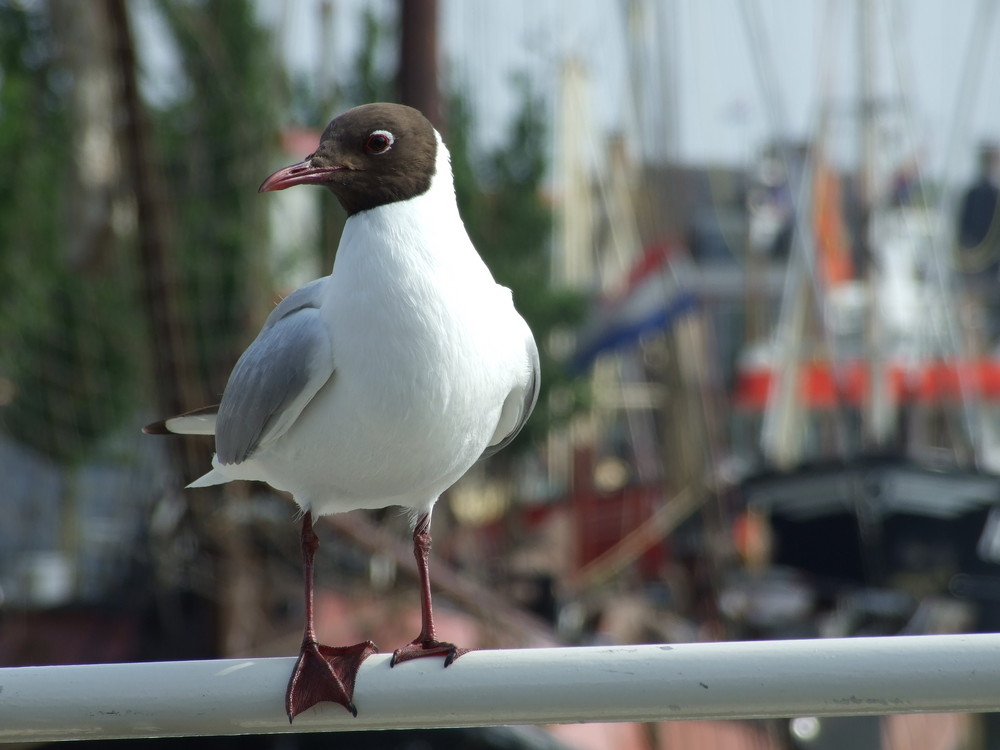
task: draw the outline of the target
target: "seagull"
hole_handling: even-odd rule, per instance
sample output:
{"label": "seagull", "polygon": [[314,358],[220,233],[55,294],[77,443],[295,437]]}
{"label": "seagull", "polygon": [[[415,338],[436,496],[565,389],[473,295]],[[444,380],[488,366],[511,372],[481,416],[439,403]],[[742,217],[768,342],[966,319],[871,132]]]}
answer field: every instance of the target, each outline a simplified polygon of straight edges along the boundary
{"label": "seagull", "polygon": [[420,581],[421,629],[417,637],[394,651],[390,666],[421,657],[443,656],[446,668],[468,650],[436,638],[428,566],[432,512],[437,499],[478,461],[509,445],[533,411],[540,383],[539,355],[532,333],[514,307],[511,291],[497,283],[471,242],[457,208],[449,153],[439,133],[418,110],[398,104],[376,103],[353,108],[328,123],[313,154],[268,176],[258,190],[263,193],[303,185],[320,185],[332,191],[348,214],[331,274],[302,286],[279,302],[232,371],[220,403],[146,426],[146,433],[214,434],[215,452],[211,469],[188,487],[202,487],[238,480],[258,480],[291,494],[302,512],[301,540],[305,586],[305,627],[300,653],[287,686],[285,707],[289,720],[322,700],[338,703],[357,716],[353,696],[359,665],[378,649],[369,641],[337,648],[317,643],[313,613],[314,557],[318,545],[314,516],[400,505],[411,513],[413,547]]}

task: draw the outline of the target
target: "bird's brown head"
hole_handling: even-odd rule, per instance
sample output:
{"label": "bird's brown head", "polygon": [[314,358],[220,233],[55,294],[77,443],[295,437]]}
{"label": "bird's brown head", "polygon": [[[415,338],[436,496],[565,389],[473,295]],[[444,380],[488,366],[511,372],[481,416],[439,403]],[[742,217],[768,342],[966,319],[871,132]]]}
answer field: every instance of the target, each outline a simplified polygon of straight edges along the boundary
{"label": "bird's brown head", "polygon": [[269,176],[259,188],[259,192],[273,191],[304,184],[325,186],[334,193],[349,215],[390,203],[409,199],[427,191],[435,172],[437,153],[437,140],[433,126],[418,110],[400,104],[376,103],[353,108],[332,120],[322,134],[317,150],[300,162],[281,169]]}

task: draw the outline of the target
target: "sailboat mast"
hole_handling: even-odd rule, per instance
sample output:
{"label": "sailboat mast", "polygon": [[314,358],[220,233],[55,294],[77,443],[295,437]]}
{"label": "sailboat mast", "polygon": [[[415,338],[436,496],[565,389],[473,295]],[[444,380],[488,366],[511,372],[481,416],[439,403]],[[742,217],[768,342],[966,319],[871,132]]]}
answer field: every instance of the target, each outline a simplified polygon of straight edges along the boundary
{"label": "sailboat mast", "polygon": [[859,80],[861,125],[860,130],[859,168],[862,229],[860,238],[866,257],[870,263],[870,223],[877,189],[875,157],[877,147],[876,114],[874,34],[871,0],[858,0],[859,40]]}
{"label": "sailboat mast", "polygon": [[867,397],[863,405],[863,437],[867,447],[882,449],[893,440],[895,429],[895,414],[890,401],[885,356],[885,327],[880,308],[878,275],[884,271],[876,261],[876,249],[873,242],[873,224],[875,219],[877,196],[877,113],[878,105],[875,88],[875,38],[872,0],[858,0],[859,89],[860,95],[860,139],[858,173],[859,177],[860,220],[858,241],[861,248],[861,274],[867,279],[868,297],[868,320],[866,342],[869,377]]}

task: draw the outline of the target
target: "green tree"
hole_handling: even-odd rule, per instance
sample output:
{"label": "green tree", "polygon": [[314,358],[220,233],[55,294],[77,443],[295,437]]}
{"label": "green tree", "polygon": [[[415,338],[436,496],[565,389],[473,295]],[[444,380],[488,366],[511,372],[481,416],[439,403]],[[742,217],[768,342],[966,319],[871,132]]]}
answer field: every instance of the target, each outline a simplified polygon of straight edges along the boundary
{"label": "green tree", "polygon": [[177,45],[184,77],[177,99],[155,114],[173,207],[176,262],[185,280],[177,286],[187,294],[183,308],[189,312],[200,373],[207,386],[206,398],[221,391],[234,361],[267,308],[264,296],[270,289],[263,276],[267,245],[266,206],[254,190],[273,165],[273,149],[277,147],[285,86],[269,33],[256,22],[253,3],[243,0],[210,0],[194,3],[183,0],[161,0],[158,5]]}
{"label": "green tree", "polygon": [[0,157],[7,177],[0,184],[0,422],[13,438],[57,459],[69,462],[83,457],[99,437],[118,426],[134,402],[137,390],[134,350],[137,334],[122,248],[100,233],[92,238],[88,253],[74,255],[68,248],[83,227],[68,225],[72,202],[80,198],[76,181],[79,123],[74,122],[71,88],[79,83],[52,28],[50,10],[40,5],[0,3]]}

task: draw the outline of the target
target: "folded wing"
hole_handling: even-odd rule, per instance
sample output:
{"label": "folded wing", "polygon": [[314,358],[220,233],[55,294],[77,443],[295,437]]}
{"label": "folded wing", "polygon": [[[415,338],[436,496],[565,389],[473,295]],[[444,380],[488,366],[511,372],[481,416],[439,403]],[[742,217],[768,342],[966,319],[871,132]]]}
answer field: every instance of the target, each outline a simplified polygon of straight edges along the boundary
{"label": "folded wing", "polygon": [[327,330],[320,316],[320,295],[325,278],[304,286],[284,299],[270,315],[258,336],[239,359],[231,375],[220,404],[215,432],[217,460],[222,464],[242,463],[259,447],[283,435],[294,422],[322,386],[328,382],[334,371],[332,348]]}
{"label": "folded wing", "polygon": [[529,330],[526,325],[525,352],[524,369],[519,382],[510,392],[504,403],[495,432],[481,458],[488,458],[508,446],[521,430],[532,412],[537,401],[540,383],[540,364],[537,346]]}
{"label": "folded wing", "polygon": [[279,303],[269,316],[258,336],[239,359],[231,374],[220,404],[192,411],[146,426],[143,431],[153,434],[173,433],[216,435],[216,458],[223,464],[241,463],[251,456],[256,449],[284,434],[323,385],[329,381],[334,371],[333,356],[329,336],[319,314],[322,288],[327,278],[322,278],[298,289]]}

